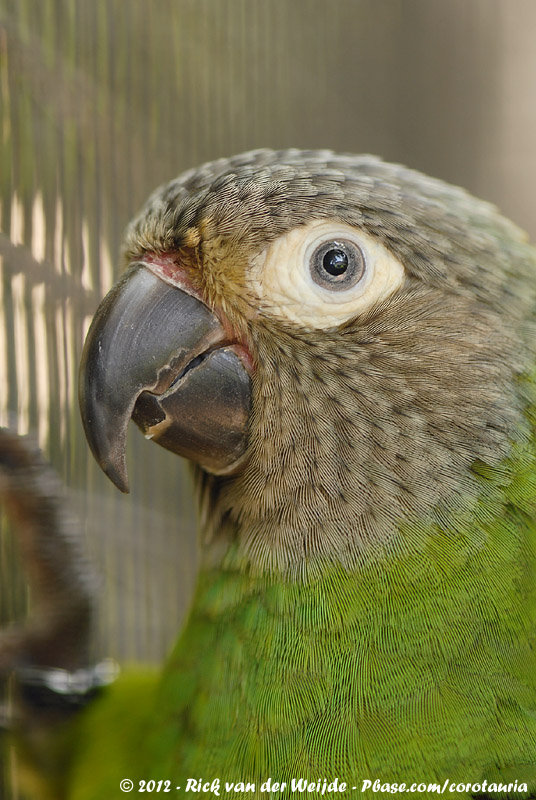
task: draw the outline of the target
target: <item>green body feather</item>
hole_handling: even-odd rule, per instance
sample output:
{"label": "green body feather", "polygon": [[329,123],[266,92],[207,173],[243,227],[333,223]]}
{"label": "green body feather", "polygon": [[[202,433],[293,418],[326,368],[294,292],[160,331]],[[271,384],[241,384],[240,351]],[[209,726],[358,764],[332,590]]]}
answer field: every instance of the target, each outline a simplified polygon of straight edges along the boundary
{"label": "green body feather", "polygon": [[[290,796],[291,778],[313,781],[336,778],[360,789],[363,779],[412,784],[419,783],[525,783],[536,792],[536,524],[536,451],[534,438],[514,445],[511,457],[498,468],[475,465],[482,494],[472,511],[450,528],[406,528],[407,551],[355,572],[330,566],[321,577],[304,582],[246,573],[236,563],[235,547],[226,554],[225,567],[201,573],[189,622],[171,656],[152,703],[147,704],[147,691],[111,690],[119,695],[89,712],[83,764],[73,773],[71,800],[104,797],[122,778],[168,780],[183,792],[188,778],[255,783],[258,792],[266,779],[289,784],[282,796]],[[109,763],[104,786],[94,786],[101,763]]]}

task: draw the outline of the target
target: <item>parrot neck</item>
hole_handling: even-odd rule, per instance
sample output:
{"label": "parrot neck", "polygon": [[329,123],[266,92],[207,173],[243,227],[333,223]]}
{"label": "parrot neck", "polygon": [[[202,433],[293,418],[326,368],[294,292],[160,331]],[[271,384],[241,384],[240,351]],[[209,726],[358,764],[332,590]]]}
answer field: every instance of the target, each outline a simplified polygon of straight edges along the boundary
{"label": "parrot neck", "polygon": [[[325,332],[317,341],[271,330],[252,349],[257,355],[248,438],[248,460],[237,476],[215,477],[199,471],[204,542],[213,542],[218,550],[211,563],[217,563],[226,547],[236,541],[244,569],[298,575],[322,572],[326,563],[341,564],[347,569],[359,569],[392,554],[416,551],[427,538],[418,532],[437,525],[455,529],[462,517],[475,513],[488,489],[478,470],[497,470],[511,453],[513,444],[528,434],[520,388],[513,380],[508,359],[497,360],[495,332],[479,342],[478,364],[456,349],[460,338],[455,336],[446,349],[439,321],[433,319],[434,306],[430,301],[425,310],[420,309],[432,317],[422,336],[401,348],[396,338],[404,333],[395,317],[385,329],[374,329],[365,343],[363,331]],[[465,326],[477,325],[469,314]],[[485,335],[475,329],[475,342]],[[453,403],[453,385],[459,387]],[[459,327],[459,313],[452,323]]]}

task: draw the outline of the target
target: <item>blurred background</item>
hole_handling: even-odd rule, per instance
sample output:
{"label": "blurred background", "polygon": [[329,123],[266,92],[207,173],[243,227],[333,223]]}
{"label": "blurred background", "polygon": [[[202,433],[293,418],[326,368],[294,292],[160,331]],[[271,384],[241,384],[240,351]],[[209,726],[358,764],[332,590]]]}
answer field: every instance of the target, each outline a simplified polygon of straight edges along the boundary
{"label": "blurred background", "polygon": [[[100,474],[86,447],[77,407],[77,369],[84,337],[96,306],[117,277],[119,248],[124,227],[153,188],[200,162],[254,148],[291,146],[375,153],[456,183],[492,201],[536,238],[536,2],[530,0],[176,0],[0,0],[0,425],[10,424],[36,438],[68,489],[68,501],[82,519],[85,544],[99,577],[100,617],[94,651],[125,661],[161,661],[180,626],[195,580],[195,518],[188,475],[179,458],[146,443],[135,428],[129,437],[130,496],[123,496]],[[29,595],[9,526],[2,517],[0,528],[0,623],[25,617]]]}

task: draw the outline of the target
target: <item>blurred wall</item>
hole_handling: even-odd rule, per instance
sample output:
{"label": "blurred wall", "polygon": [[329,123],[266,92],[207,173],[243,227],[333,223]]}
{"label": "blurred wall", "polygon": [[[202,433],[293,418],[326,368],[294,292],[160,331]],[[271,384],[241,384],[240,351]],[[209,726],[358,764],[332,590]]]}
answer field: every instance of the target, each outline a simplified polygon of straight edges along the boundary
{"label": "blurred wall", "polygon": [[[460,184],[491,200],[535,236],[534,189],[536,182],[536,2],[530,0],[139,0],[0,0],[0,424],[14,423],[21,432],[34,434],[69,488],[71,502],[83,518],[88,547],[101,580],[101,623],[96,649],[124,659],[160,660],[177,630],[189,598],[195,574],[195,526],[190,487],[183,465],[173,456],[149,444],[133,429],[129,445],[130,497],[120,496],[99,472],[88,453],[79,420],[76,397],[77,368],[83,339],[93,312],[117,275],[120,241],[125,224],[155,186],[197,163],[250,148],[297,146],[373,152]],[[27,593],[6,525],[0,533],[0,620],[5,621],[24,614]]]}

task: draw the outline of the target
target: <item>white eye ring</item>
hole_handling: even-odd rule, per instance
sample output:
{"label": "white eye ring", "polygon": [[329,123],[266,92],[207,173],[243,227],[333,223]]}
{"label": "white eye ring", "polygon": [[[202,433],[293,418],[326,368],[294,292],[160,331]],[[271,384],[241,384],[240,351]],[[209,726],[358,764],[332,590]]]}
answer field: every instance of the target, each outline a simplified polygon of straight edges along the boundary
{"label": "white eye ring", "polygon": [[[273,241],[251,264],[248,280],[250,287],[259,299],[260,308],[267,314],[286,319],[309,328],[325,329],[339,325],[364,312],[394,292],[403,283],[405,272],[402,263],[373,236],[337,220],[315,220],[307,225],[299,226]],[[344,244],[348,256],[355,259],[349,278],[330,281],[326,273],[322,279],[318,260],[337,244]]]}

